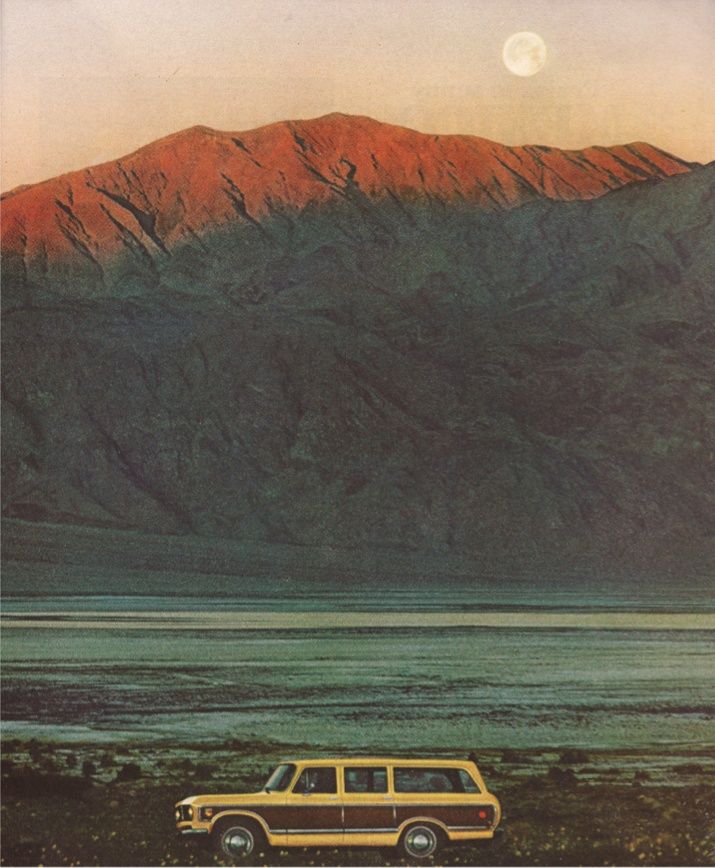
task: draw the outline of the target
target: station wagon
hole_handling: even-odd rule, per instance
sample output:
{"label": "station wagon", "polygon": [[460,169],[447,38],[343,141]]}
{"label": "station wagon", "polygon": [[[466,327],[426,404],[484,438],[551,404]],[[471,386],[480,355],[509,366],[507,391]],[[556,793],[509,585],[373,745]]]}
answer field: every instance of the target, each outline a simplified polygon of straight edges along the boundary
{"label": "station wagon", "polygon": [[502,816],[498,799],[488,791],[476,764],[469,760],[369,758],[291,760],[282,763],[275,769],[260,792],[249,794],[218,794],[190,796],[177,804],[175,814],[177,829],[181,834],[210,836],[220,855],[232,861],[246,860],[266,846],[294,847],[343,846],[397,847],[411,860],[429,859],[446,843],[492,838]]}

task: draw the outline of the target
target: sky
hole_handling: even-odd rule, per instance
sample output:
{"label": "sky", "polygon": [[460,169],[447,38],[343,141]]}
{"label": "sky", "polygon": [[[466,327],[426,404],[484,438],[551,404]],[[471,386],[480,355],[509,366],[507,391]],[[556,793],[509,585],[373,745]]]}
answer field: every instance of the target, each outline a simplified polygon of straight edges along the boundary
{"label": "sky", "polygon": [[[715,158],[715,0],[0,0],[2,191],[121,156],[164,135],[197,124],[237,132],[279,120],[315,117],[335,111],[363,115],[433,133],[470,133],[508,144],[543,144],[568,148],[646,141],[686,159],[707,162]],[[547,60],[540,72],[528,78],[511,74],[501,60],[505,39],[518,31],[536,31],[546,43]]]}

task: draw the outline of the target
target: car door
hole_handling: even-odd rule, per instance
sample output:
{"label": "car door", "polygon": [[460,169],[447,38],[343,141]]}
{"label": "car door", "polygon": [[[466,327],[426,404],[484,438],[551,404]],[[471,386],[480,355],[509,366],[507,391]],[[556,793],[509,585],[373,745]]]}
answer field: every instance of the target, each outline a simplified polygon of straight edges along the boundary
{"label": "car door", "polygon": [[337,784],[337,770],[335,766],[313,766],[307,765],[301,771],[292,787],[286,796],[285,809],[285,825],[286,843],[305,846],[316,846],[328,844],[339,844],[342,840],[342,811]]}
{"label": "car door", "polygon": [[377,764],[369,766],[357,764],[353,765],[346,764],[342,770],[343,776],[342,796],[343,812],[343,826],[345,833],[346,843],[368,843],[371,836],[393,833],[396,829],[394,798],[388,790],[388,770],[386,766]]}

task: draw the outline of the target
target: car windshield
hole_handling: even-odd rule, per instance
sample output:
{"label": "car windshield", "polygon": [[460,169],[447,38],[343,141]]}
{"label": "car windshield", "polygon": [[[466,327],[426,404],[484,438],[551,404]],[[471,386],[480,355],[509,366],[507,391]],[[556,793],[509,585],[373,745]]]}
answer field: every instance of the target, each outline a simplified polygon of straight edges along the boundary
{"label": "car windshield", "polygon": [[270,776],[264,788],[267,791],[282,791],[286,790],[294,774],[296,767],[294,764],[286,763],[278,766]]}

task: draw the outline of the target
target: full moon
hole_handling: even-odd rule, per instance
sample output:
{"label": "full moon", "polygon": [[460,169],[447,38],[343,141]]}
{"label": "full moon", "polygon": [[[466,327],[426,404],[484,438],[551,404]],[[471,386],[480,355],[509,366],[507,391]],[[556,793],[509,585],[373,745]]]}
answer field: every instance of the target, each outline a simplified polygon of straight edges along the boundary
{"label": "full moon", "polygon": [[524,77],[536,74],[543,66],[546,60],[546,47],[543,40],[539,35],[532,32],[520,32],[512,35],[505,42],[502,54],[504,64],[513,74]]}

